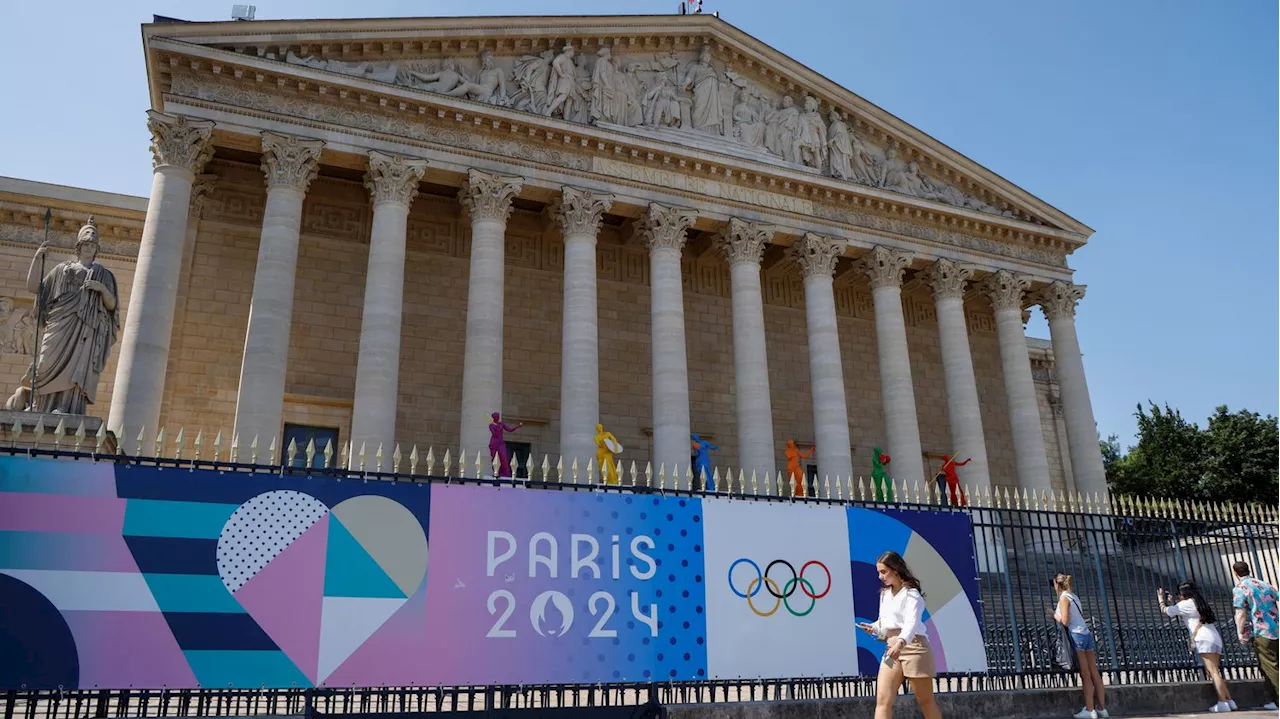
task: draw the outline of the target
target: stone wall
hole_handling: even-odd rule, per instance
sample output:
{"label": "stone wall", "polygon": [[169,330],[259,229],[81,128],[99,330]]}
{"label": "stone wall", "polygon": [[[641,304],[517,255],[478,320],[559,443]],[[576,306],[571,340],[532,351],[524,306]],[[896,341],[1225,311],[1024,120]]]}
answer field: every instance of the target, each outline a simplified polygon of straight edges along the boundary
{"label": "stone wall", "polygon": [[[266,188],[256,166],[217,160],[208,169],[218,180],[192,230],[178,305],[161,420],[166,427],[230,435]],[[370,219],[367,196],[358,181],[321,177],[311,186],[304,208],[286,389],[285,422],[336,427],[347,438],[357,362]],[[457,447],[470,229],[455,198],[424,193],[414,202],[409,221],[397,439],[405,447]],[[511,441],[530,442],[537,462],[558,451],[562,246],[557,229],[540,213],[516,209],[508,225],[505,306],[504,414],[526,425]],[[602,421],[628,448],[624,456],[642,469],[651,452],[648,253],[626,226],[605,224],[598,247]],[[720,467],[738,465],[728,268],[704,238],[694,238],[683,260],[692,427],[722,448],[715,456]],[[802,282],[799,269],[774,248],[766,256],[763,280],[776,457],[782,467],[786,439],[811,445],[814,435]],[[883,445],[882,409],[872,302],[866,278],[845,258],[837,268],[836,299],[856,474],[870,476],[873,447]],[[908,281],[903,300],[925,467],[935,471],[950,448],[945,388],[935,316],[928,288]],[[992,477],[996,485],[1016,487],[1013,451],[994,327],[985,300],[975,299],[966,306]],[[30,303],[21,287],[32,247],[6,241],[0,223],[0,294]],[[1067,487],[1049,395],[1056,389],[1047,373],[1037,382],[1054,487]],[[120,282],[121,301],[127,303],[133,263],[114,258],[106,260]],[[0,373],[13,378],[24,372],[28,357],[0,352]],[[117,350],[104,377],[97,413],[106,416]],[[474,408],[485,417],[493,408]]]}

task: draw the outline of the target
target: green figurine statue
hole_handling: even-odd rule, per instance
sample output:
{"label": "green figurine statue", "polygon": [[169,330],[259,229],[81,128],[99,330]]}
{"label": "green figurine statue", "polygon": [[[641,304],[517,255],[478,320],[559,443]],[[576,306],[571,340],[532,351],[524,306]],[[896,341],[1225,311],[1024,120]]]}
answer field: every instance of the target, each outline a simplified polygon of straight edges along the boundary
{"label": "green figurine statue", "polygon": [[894,488],[886,467],[891,461],[891,457],[883,452],[880,447],[875,447],[873,451],[873,469],[872,474],[875,490],[876,500],[880,502],[894,502]]}

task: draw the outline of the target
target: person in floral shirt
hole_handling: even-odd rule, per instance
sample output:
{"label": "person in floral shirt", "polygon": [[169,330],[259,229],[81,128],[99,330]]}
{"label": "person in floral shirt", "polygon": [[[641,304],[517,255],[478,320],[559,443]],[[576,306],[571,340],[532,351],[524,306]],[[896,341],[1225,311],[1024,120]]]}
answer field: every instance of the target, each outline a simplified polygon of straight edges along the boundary
{"label": "person in floral shirt", "polygon": [[1238,640],[1243,644],[1251,644],[1258,658],[1260,668],[1272,700],[1265,708],[1269,710],[1277,710],[1277,646],[1280,641],[1280,611],[1277,607],[1278,594],[1276,588],[1261,580],[1250,576],[1250,566],[1242,561],[1233,563],[1233,571],[1237,580],[1233,593]]}

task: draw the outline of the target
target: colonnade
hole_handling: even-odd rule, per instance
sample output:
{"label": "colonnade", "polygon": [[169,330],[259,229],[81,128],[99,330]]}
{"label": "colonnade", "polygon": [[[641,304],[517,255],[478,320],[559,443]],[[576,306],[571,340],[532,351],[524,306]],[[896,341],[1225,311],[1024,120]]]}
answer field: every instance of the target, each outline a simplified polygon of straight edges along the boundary
{"label": "colonnade", "polygon": [[[153,431],[158,422],[192,180],[211,155],[211,123],[151,113],[155,175],[123,339],[109,422],[111,430]],[[264,132],[262,163],[268,189],[239,385],[234,432],[239,436],[276,437],[280,431],[303,198],[317,171],[323,147],[322,141]],[[1049,470],[1021,314],[1025,303],[1041,304],[1049,318],[1077,489],[1102,492],[1105,480],[1073,317],[1085,288],[1058,281],[1029,298],[1030,278],[1001,269],[990,272],[980,284],[994,311],[1020,487],[1037,490],[1050,488]],[[366,183],[374,209],[351,427],[353,445],[391,448],[395,436],[407,218],[427,161],[371,150]],[[488,445],[489,412],[501,410],[505,224],[524,179],[472,169],[459,196],[470,220],[471,246],[460,424],[461,447],[473,454]],[[599,420],[600,386],[596,243],[612,195],[565,185],[550,211],[565,236],[560,453],[567,467],[594,457],[594,428]],[[653,467],[682,468],[689,464],[690,401],[680,257],[697,210],[651,203],[635,226],[649,249],[652,302]],[[731,217],[714,240],[730,267],[739,468],[771,476],[776,470],[760,264],[774,227]],[[854,472],[833,285],[835,266],[848,247],[844,240],[808,233],[788,250],[803,272],[817,462],[825,475],[847,477]],[[926,479],[901,295],[910,253],[878,245],[856,260],[869,279],[873,296],[886,443],[897,479]],[[935,298],[952,441],[958,455],[973,458],[965,473],[968,483],[990,485],[989,467],[963,301],[975,267],[936,258],[923,274]]]}

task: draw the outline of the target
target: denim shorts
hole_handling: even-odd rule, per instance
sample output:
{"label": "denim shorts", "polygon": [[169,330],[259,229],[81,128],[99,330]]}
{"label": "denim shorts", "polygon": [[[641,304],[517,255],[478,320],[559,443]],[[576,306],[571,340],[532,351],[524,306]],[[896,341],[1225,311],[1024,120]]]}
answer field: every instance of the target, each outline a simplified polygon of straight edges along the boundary
{"label": "denim shorts", "polygon": [[1094,637],[1091,633],[1081,633],[1071,632],[1070,634],[1074,648],[1078,651],[1096,651],[1096,645]]}

